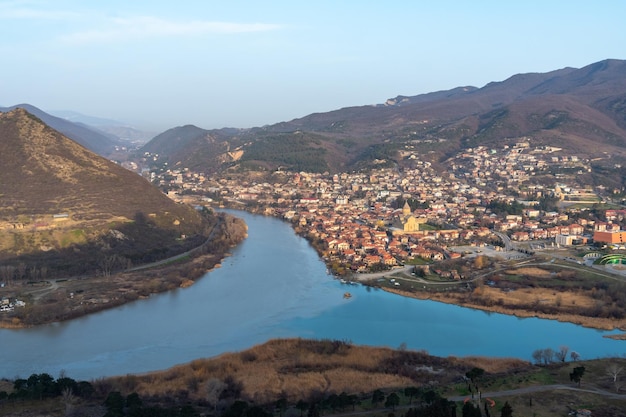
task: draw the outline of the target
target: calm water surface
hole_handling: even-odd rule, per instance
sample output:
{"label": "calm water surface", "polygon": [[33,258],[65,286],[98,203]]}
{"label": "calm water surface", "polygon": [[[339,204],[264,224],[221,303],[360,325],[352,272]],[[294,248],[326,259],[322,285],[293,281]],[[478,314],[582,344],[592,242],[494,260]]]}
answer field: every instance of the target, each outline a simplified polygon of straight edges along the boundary
{"label": "calm water surface", "polygon": [[[626,342],[603,338],[608,333],[548,320],[526,319],[488,313],[435,302],[410,299],[359,286],[344,286],[327,274],[325,265],[305,240],[295,235],[289,225],[276,219],[236,212],[249,225],[249,237],[224,260],[222,267],[208,273],[192,287],[156,296],[74,321],[21,330],[0,330],[0,377],[26,377],[33,373],[47,372],[56,377],[62,371],[74,379],[87,379],[162,369],[198,358],[214,356],[224,352],[241,350],[276,337],[299,337],[350,340],[356,344],[397,347],[404,342],[411,349],[424,349],[437,356],[465,355],[510,356],[530,360],[532,352],[539,348],[568,346],[585,358],[625,354]],[[343,293],[349,290],[354,297],[344,300]]]}

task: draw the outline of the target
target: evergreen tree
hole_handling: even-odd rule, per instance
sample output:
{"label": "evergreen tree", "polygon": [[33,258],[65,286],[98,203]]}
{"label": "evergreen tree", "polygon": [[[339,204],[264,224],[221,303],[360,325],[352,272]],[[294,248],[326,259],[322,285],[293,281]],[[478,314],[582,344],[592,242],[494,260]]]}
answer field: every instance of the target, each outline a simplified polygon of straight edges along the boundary
{"label": "evergreen tree", "polygon": [[481,413],[480,408],[474,405],[471,401],[467,401],[463,406],[462,411],[462,417],[482,417]]}
{"label": "evergreen tree", "polygon": [[502,408],[501,413],[501,417],[511,417],[513,416],[513,412],[512,408],[508,402],[507,400]]}
{"label": "evergreen tree", "polygon": [[379,389],[378,389],[374,391],[372,395],[372,405],[375,405],[381,402],[385,399],[385,396],[383,392]]}
{"label": "evergreen tree", "polygon": [[400,400],[398,395],[394,392],[392,392],[387,398],[385,402],[385,407],[389,408],[390,406],[392,409],[392,411],[395,411],[395,407],[399,404]]}
{"label": "evergreen tree", "polygon": [[107,410],[105,417],[120,417],[124,416],[124,407],[125,403],[124,399],[119,391],[114,391],[109,393],[105,401],[105,405]]}
{"label": "evergreen tree", "polygon": [[309,409],[309,404],[306,402],[302,400],[299,400],[296,404],[296,409],[300,410],[300,417],[302,417],[304,411]]}
{"label": "evergreen tree", "polygon": [[576,383],[580,386],[581,380],[583,376],[585,371],[585,367],[583,366],[578,366],[580,367],[575,367],[571,373],[570,374],[570,380]]}
{"label": "evergreen tree", "polygon": [[307,417],[320,417],[320,412],[318,406],[314,403],[312,403],[309,408],[307,415]]}

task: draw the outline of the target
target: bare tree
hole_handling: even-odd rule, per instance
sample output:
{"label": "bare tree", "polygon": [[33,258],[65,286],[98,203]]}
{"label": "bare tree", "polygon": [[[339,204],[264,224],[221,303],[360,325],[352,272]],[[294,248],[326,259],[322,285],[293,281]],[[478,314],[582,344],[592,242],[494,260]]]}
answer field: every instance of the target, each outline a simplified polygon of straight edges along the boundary
{"label": "bare tree", "polygon": [[116,254],[112,254],[114,255],[105,256],[99,259],[98,265],[102,272],[103,276],[110,277],[116,268],[120,264],[121,258]]}
{"label": "bare tree", "polygon": [[62,397],[62,401],[65,406],[65,416],[68,417],[73,415],[74,402],[75,398],[71,388],[69,387],[65,387],[61,393]]}
{"label": "bare tree", "polygon": [[580,355],[576,352],[571,350],[570,357],[572,361],[578,361],[576,360],[580,359]]}
{"label": "bare tree", "polygon": [[562,362],[565,362],[569,349],[569,348],[570,347],[562,345],[564,346],[560,346],[558,351],[555,352],[555,355],[556,359]]}
{"label": "bare tree", "polygon": [[542,350],[542,359],[544,364],[549,364],[553,363],[555,355],[555,351],[551,348],[546,348]]}
{"label": "bare tree", "polygon": [[18,264],[17,269],[17,277],[20,281],[21,280],[25,279],[27,270],[28,269],[26,264],[22,262]]}
{"label": "bare tree", "polygon": [[217,406],[221,395],[223,391],[227,388],[227,384],[219,379],[217,378],[212,378],[207,381],[206,386],[207,398],[208,402],[214,406],[214,410],[217,410]]}
{"label": "bare tree", "polygon": [[619,377],[619,375],[623,370],[623,368],[616,363],[612,363],[607,367],[606,371],[608,376],[612,379],[616,392],[619,392],[621,385]]}
{"label": "bare tree", "polygon": [[8,286],[10,286],[13,280],[14,275],[15,267],[10,265],[5,265],[0,267],[0,279]]}

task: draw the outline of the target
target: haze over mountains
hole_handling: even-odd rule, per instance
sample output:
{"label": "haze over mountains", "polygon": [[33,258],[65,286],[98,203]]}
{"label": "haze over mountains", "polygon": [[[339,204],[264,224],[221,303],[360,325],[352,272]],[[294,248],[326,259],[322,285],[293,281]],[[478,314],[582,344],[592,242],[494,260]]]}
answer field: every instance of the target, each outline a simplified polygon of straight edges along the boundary
{"label": "haze over mountains", "polygon": [[[142,147],[139,154],[151,154],[158,163],[167,162],[170,167],[185,167],[202,172],[219,172],[226,169],[274,170],[279,168],[299,171],[334,172],[398,163],[402,163],[402,150],[408,147],[421,152],[424,159],[437,164],[462,149],[479,145],[495,146],[509,139],[530,138],[537,144],[561,147],[574,154],[587,155],[593,159],[626,152],[626,60],[604,60],[579,69],[565,68],[545,73],[517,74],[503,81],[490,83],[481,88],[467,86],[415,96],[399,96],[387,100],[384,104],[352,107],[308,115],[298,119],[250,129],[229,128],[208,130],[191,125],[172,128],[156,136]],[[0,111],[22,107],[65,135],[100,155],[110,156],[116,147],[129,145],[119,137],[134,140],[146,140],[146,134],[127,127],[114,126],[114,121],[84,116],[74,112],[60,112],[61,118],[52,116],[30,105],[15,105]]]}
{"label": "haze over mountains", "polygon": [[415,96],[397,96],[380,105],[353,107],[313,114],[283,123],[245,130],[231,129],[206,130],[190,125],[171,129],[157,136],[140,150],[157,155],[171,166],[183,166],[202,171],[217,171],[234,167],[249,169],[275,169],[279,167],[296,170],[337,171],[356,169],[391,160],[401,162],[397,152],[409,145],[424,150],[424,157],[436,162],[461,149],[478,145],[493,146],[508,138],[531,137],[535,143],[562,147],[573,153],[588,154],[592,157],[624,152],[626,145],[626,60],[604,60],[579,69],[565,68],[546,73],[517,74],[501,82],[492,82],[481,88],[465,87]]}
{"label": "haze over mountains", "polygon": [[51,115],[30,104],[20,104],[7,107],[0,107],[0,112],[7,112],[19,108],[25,109],[30,113],[36,116],[49,126],[62,133],[69,138],[89,149],[101,155],[106,155],[114,151],[116,145],[119,146],[124,144],[120,140],[96,131],[84,125],[73,123],[67,120],[57,117]]}

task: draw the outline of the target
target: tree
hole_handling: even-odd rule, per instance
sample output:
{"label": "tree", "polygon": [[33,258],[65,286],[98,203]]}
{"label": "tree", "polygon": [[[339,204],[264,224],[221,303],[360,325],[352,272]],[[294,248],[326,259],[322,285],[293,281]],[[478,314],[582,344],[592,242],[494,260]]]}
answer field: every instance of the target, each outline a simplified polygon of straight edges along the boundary
{"label": "tree", "polygon": [[187,404],[182,407],[178,415],[180,417],[198,417],[199,415],[198,413],[191,405]]}
{"label": "tree", "polygon": [[580,355],[576,352],[575,351],[571,351],[570,353],[570,357],[572,361],[578,361],[576,360],[580,359]]}
{"label": "tree", "polygon": [[120,417],[124,416],[124,399],[119,391],[114,391],[109,393],[105,401],[104,405],[106,406],[107,410],[105,417]]}
{"label": "tree", "polygon": [[431,390],[426,391],[422,392],[422,399],[425,403],[429,404],[433,404],[441,398],[439,394],[435,391],[431,389]]}
{"label": "tree", "polygon": [[244,417],[249,407],[247,401],[237,400],[221,415],[224,417]]}
{"label": "tree", "polygon": [[511,417],[513,416],[513,412],[512,408],[508,402],[507,400],[501,410],[501,417]]}
{"label": "tree", "polygon": [[81,381],[77,383],[76,393],[79,397],[87,399],[89,398],[94,394],[95,390],[92,384],[86,381]]}
{"label": "tree", "polygon": [[374,391],[372,395],[372,405],[375,405],[381,402],[385,399],[385,396],[383,392],[379,389],[378,389]]}
{"label": "tree", "polygon": [[309,408],[307,415],[307,417],[320,417],[320,413],[319,409],[315,403],[312,403]]}
{"label": "tree", "polygon": [[15,267],[10,265],[6,265],[4,266],[0,266],[0,277],[7,286],[10,286],[14,276],[15,272]]}
{"label": "tree", "polygon": [[283,398],[278,399],[275,404],[275,408],[279,411],[279,416],[282,417],[283,413],[287,408],[288,404],[288,402],[286,398],[282,397]]}
{"label": "tree", "polygon": [[143,405],[143,403],[139,396],[136,392],[133,392],[126,397],[126,407],[131,410],[140,409]]}
{"label": "tree", "polygon": [[564,346],[560,346],[558,351],[555,352],[555,355],[556,359],[562,362],[565,362],[569,349],[569,347],[562,345]]}
{"label": "tree", "polygon": [[217,406],[221,395],[223,391],[227,388],[227,384],[219,379],[215,378],[212,378],[207,381],[206,385],[206,389],[207,397],[208,402],[214,406],[214,410],[217,410]]}
{"label": "tree", "polygon": [[475,406],[472,402],[469,401],[464,403],[462,410],[462,417],[481,417],[482,415],[479,407]]}
{"label": "tree", "polygon": [[553,363],[554,357],[555,357],[555,353],[553,349],[551,348],[546,348],[542,350],[542,355],[543,363],[546,365]]}
{"label": "tree", "polygon": [[616,392],[619,392],[620,387],[619,374],[623,371],[622,367],[615,363],[612,363],[607,367],[606,371],[607,373],[611,378],[615,387]]}
{"label": "tree", "polygon": [[62,401],[65,406],[65,416],[69,416],[73,414],[73,407],[75,398],[72,391],[71,387],[67,387],[62,390],[61,394],[62,398]]}
{"label": "tree", "polygon": [[395,407],[399,404],[400,400],[398,395],[394,392],[390,393],[392,394],[389,394],[385,402],[385,407],[389,408],[390,406],[392,409],[392,411],[395,411]]}
{"label": "tree", "polygon": [[340,399],[338,395],[336,394],[331,394],[326,400],[326,404],[334,411],[336,411],[340,406]]}
{"label": "tree", "polygon": [[477,380],[484,374],[485,370],[477,367],[473,367],[470,371],[466,372],[466,376],[472,383],[476,383],[476,379]]}
{"label": "tree", "polygon": [[580,388],[581,380],[585,372],[585,367],[583,366],[578,366],[580,367],[575,367],[571,373],[569,375],[570,377],[570,381],[576,382]]}
{"label": "tree", "polygon": [[302,400],[300,400],[295,404],[296,409],[300,410],[300,417],[304,416],[303,415],[303,412],[309,408],[309,404],[306,402]]}
{"label": "tree", "polygon": [[356,405],[361,404],[357,395],[352,394],[348,396],[347,401],[347,405],[351,405],[352,407],[352,411],[356,411],[355,410]]}
{"label": "tree", "polygon": [[404,390],[404,395],[408,397],[409,399],[409,404],[413,403],[412,402],[412,398],[418,394],[419,394],[419,389],[416,387],[411,387],[413,386],[409,387],[406,387]]}
{"label": "tree", "polygon": [[271,417],[272,415],[271,413],[261,407],[257,405],[256,405],[249,408],[246,413],[245,412],[246,417]]}
{"label": "tree", "polygon": [[479,270],[484,268],[488,265],[489,261],[487,256],[483,255],[479,255],[475,257],[474,262],[474,267]]}

